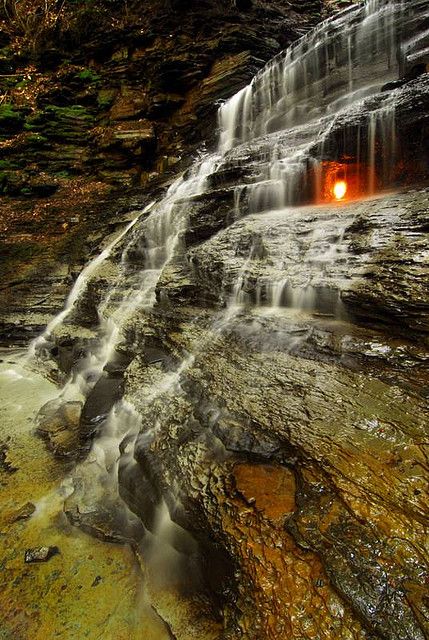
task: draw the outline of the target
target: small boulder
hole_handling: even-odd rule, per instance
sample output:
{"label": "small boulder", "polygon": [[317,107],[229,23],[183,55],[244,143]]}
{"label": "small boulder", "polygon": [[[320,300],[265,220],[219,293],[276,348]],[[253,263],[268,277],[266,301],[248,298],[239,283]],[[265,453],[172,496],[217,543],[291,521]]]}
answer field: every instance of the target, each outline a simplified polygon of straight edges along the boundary
{"label": "small boulder", "polygon": [[48,441],[49,447],[53,450],[56,455],[63,457],[74,457],[78,454],[79,448],[79,424],[82,407],[82,403],[75,401],[65,402],[55,399],[45,404],[40,410],[36,419],[37,427],[37,432]]}
{"label": "small boulder", "polygon": [[12,523],[22,520],[26,520],[32,516],[36,509],[35,505],[31,502],[27,502],[12,514],[10,519]]}
{"label": "small boulder", "polygon": [[0,472],[4,472],[10,474],[15,473],[18,469],[18,467],[14,466],[11,462],[9,458],[9,446],[5,443],[0,443]]}
{"label": "small boulder", "polygon": [[38,547],[30,548],[25,551],[24,558],[25,563],[32,563],[45,562],[49,560],[53,556],[59,553],[58,547],[52,546],[42,546]]}
{"label": "small boulder", "polygon": [[115,376],[102,376],[97,382],[89,394],[84,405],[80,418],[80,424],[79,429],[81,445],[88,445],[93,436],[97,433],[101,425],[107,417],[112,408],[123,396],[123,381],[121,377]]}

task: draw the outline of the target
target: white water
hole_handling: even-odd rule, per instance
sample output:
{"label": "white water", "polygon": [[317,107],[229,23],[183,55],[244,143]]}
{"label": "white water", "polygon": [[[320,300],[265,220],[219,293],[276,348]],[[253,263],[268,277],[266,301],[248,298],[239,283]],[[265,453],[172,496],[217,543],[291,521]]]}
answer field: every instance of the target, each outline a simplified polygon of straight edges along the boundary
{"label": "white water", "polygon": [[[429,2],[420,0],[369,0],[363,4],[355,5],[321,24],[290,48],[276,57],[244,88],[220,108],[218,114],[220,133],[219,150],[228,158],[240,157],[242,147],[251,151],[261,148],[260,176],[245,188],[248,196],[248,212],[253,213],[314,201],[323,201],[328,197],[323,188],[324,169],[322,163],[329,148],[328,139],[337,121],[359,121],[359,107],[367,99],[378,94],[382,86],[399,78],[424,52],[429,43],[429,36],[426,32],[415,34],[421,20],[429,15]],[[354,198],[373,194],[393,183],[396,152],[395,129],[395,99],[380,95],[381,106],[367,106],[362,111],[370,114],[359,124],[356,138],[337,143],[337,155],[344,158],[341,171],[346,174],[354,168],[349,167],[347,158],[355,157],[360,175]],[[362,157],[360,148],[367,148],[366,157]]]}
{"label": "white water", "polygon": [[[163,200],[146,208],[144,213],[151,209],[151,213],[139,226],[123,250],[121,261],[121,270],[116,282],[99,305],[99,333],[98,338],[86,355],[74,368],[69,379],[60,394],[59,403],[74,400],[85,400],[101,376],[105,375],[104,369],[111,360],[123,336],[122,332],[128,320],[133,314],[150,310],[156,302],[155,292],[157,283],[163,269],[180,250],[182,234],[186,227],[187,213],[186,204],[181,204],[182,199],[200,193],[204,188],[206,178],[214,169],[218,157],[214,155],[204,158],[196,164],[186,180],[182,176],[172,184]],[[103,503],[104,507],[112,509],[126,524],[131,514],[119,498],[118,489],[118,474],[119,466],[133,465],[132,454],[142,420],[130,403],[123,400],[114,405],[93,442],[88,458],[75,469],[74,476],[78,486],[85,487],[78,497],[81,508],[89,511],[98,503]],[[35,351],[44,338],[62,323],[85,290],[89,277],[94,274],[100,264],[137,221],[136,219],[102,254],[87,266],[79,284],[70,295],[65,308],[49,325],[37,344],[32,347]],[[149,404],[162,394],[176,389],[182,371],[190,365],[193,356],[189,356],[178,370],[171,373],[160,387],[155,389],[145,401]],[[141,251],[141,268],[136,268],[129,256],[136,247]]]}
{"label": "white water", "polygon": [[[219,152],[196,163],[187,178],[181,177],[173,184],[160,202],[149,205],[143,213],[152,208],[151,214],[137,229],[137,242],[134,237],[123,250],[120,276],[99,306],[100,329],[97,343],[80,363],[63,392],[64,398],[86,395],[98,379],[121,339],[127,321],[138,309],[149,309],[154,305],[156,286],[163,269],[180,249],[180,238],[186,224],[186,202],[181,206],[180,201],[204,191],[206,178],[239,146],[280,130],[281,139],[268,138],[268,161],[261,163],[261,175],[253,184],[235,186],[233,218],[240,218],[241,203],[245,193],[249,213],[278,209],[298,202],[307,188],[309,163],[313,167],[316,183],[323,178],[315,160],[309,157],[309,149],[318,144],[323,156],[325,142],[336,117],[356,108],[364,96],[376,93],[383,84],[398,77],[410,54],[415,55],[426,42],[424,34],[416,33],[418,19],[429,14],[429,3],[425,0],[368,0],[363,4],[355,5],[324,22],[283,53],[274,58],[252,81],[219,109]],[[395,101],[389,95],[370,115],[368,121],[368,193],[375,193],[377,180],[376,171],[377,140],[381,139],[384,155],[382,171],[384,180],[389,181],[395,150]],[[118,244],[139,220],[139,215],[101,254],[87,265],[78,278],[67,300],[63,311],[50,322],[41,336],[31,343],[29,352],[32,357],[65,320],[85,291],[89,280]],[[277,306],[284,296],[284,279],[268,284],[270,306]],[[130,268],[129,253],[141,241],[142,269]],[[244,282],[238,282],[235,297],[242,304]],[[304,306],[310,307],[311,288],[308,283]],[[303,299],[302,292],[292,293],[292,299]],[[359,136],[355,147],[360,146]]]}
{"label": "white water", "polygon": [[[180,205],[181,199],[200,193],[204,187],[206,176],[210,174],[214,168],[218,156],[210,156],[205,158],[194,167],[186,181],[182,176],[172,184],[163,200],[155,204],[151,203],[144,211],[151,209],[151,213],[141,224],[134,235],[124,248],[121,260],[121,272],[115,285],[109,290],[99,306],[98,311],[100,328],[97,341],[73,371],[61,394],[63,400],[84,399],[99,379],[107,363],[111,361],[115,350],[122,338],[122,331],[128,320],[134,313],[152,308],[156,301],[155,293],[158,280],[163,269],[179,249],[182,234],[186,226],[186,205]],[[80,286],[75,288],[73,295],[73,305],[84,292],[89,275],[93,274],[100,263],[108,255],[106,249],[106,256],[97,258],[88,265]],[[141,250],[142,268],[136,270],[127,257],[134,245],[143,243]],[[72,308],[68,303],[65,309],[48,326],[43,335],[60,325]],[[115,242],[109,245],[110,251],[119,241],[119,237]],[[120,239],[132,228],[130,226],[121,234]]]}
{"label": "white water", "polygon": [[276,131],[282,131],[319,119],[327,114],[334,114],[340,106],[374,93],[384,84],[397,77],[405,60],[396,59],[401,48],[405,59],[405,48],[410,48],[402,33],[406,3],[402,1],[376,0],[349,8],[325,22],[275,58],[243,89],[219,109],[220,151],[225,152],[237,145]]}
{"label": "white water", "polygon": [[66,300],[64,308],[61,312],[50,321],[41,335],[36,338],[30,343],[28,351],[28,358],[33,358],[49,339],[56,328],[62,324],[72,311],[76,303],[84,293],[90,279],[101,265],[108,259],[113,250],[135,225],[141,216],[145,213],[155,204],[151,203],[127,225],[125,229],[97,256],[86,265],[77,278]]}

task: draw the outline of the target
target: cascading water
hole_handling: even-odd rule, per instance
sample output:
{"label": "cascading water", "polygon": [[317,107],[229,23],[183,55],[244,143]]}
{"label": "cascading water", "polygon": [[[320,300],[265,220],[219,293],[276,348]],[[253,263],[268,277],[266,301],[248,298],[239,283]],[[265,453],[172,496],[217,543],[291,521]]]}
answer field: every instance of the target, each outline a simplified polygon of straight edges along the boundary
{"label": "cascading water", "polygon": [[[341,202],[375,194],[394,185],[397,156],[395,113],[399,95],[395,83],[400,76],[411,72],[416,62],[427,59],[428,33],[414,35],[420,28],[420,20],[429,13],[429,2],[377,1],[351,7],[321,25],[267,65],[251,83],[219,109],[220,149],[223,153],[223,164],[227,169],[238,168],[246,180],[234,187],[234,220],[244,213],[258,214],[299,204]],[[320,277],[314,273],[315,253],[320,251],[321,238],[325,235],[328,245],[332,242],[332,232],[323,223],[314,248],[301,253],[300,260],[306,263],[307,278],[274,277],[270,273],[253,287],[253,294],[240,292],[235,297],[243,302],[243,296],[270,307],[289,306],[310,310],[316,309]],[[336,251],[327,249],[323,260],[318,261],[326,272],[329,254],[332,263]],[[240,273],[241,284],[247,279],[245,273]]]}
{"label": "cascading water", "polygon": [[[140,216],[138,214],[125,228],[98,256],[86,265],[79,275],[67,298],[64,309],[49,322],[42,334],[30,343],[27,355],[28,360],[33,358],[43,347],[48,342],[55,329],[61,325],[72,312],[76,303],[82,295],[86,288],[87,284],[91,277],[97,270],[102,263],[108,259],[113,250],[134,226],[137,223]],[[142,211],[142,216],[154,204],[152,203]]]}
{"label": "cascading water", "polygon": [[[395,154],[395,94],[377,94],[382,87],[394,81],[423,55],[427,48],[428,33],[419,31],[420,21],[429,12],[427,0],[369,0],[347,9],[328,20],[270,62],[249,84],[219,109],[220,140],[218,153],[196,164],[190,176],[176,181],[144,222],[137,226],[136,237],[129,242],[122,254],[121,272],[116,283],[98,307],[102,339],[79,375],[83,378],[91,369],[95,380],[111,357],[123,326],[137,308],[151,307],[155,302],[155,288],[163,267],[170,261],[177,249],[186,219],[185,212],[177,203],[204,191],[206,177],[232,165],[243,163],[248,155],[253,153],[258,163],[257,179],[250,176],[246,183],[234,187],[233,219],[237,219],[247,209],[251,213],[279,209],[311,199],[323,202],[326,177],[324,156],[327,152],[327,141],[337,119],[353,118],[369,96],[380,96],[364,122],[359,122],[359,134],[353,144],[358,171],[366,171],[364,192],[374,194],[378,183],[387,186],[391,183]],[[64,322],[85,290],[87,282],[115,247],[137,222],[137,217],[105,250],[82,271],[67,300],[64,310],[50,322],[42,336],[32,343],[29,354],[34,354],[55,329]],[[131,269],[126,255],[143,238],[142,269]],[[379,137],[382,141],[383,159],[380,175],[376,166],[376,146]],[[336,160],[334,171],[337,176],[348,169]],[[279,293],[273,293],[273,300],[279,300]],[[364,159],[363,144],[367,149]]]}
{"label": "cascading water", "polygon": [[[186,221],[186,208],[177,204],[181,199],[200,193],[204,186],[205,178],[214,168],[217,157],[212,156],[197,163],[186,180],[182,176],[172,184],[163,200],[159,204],[150,203],[105,250],[86,266],[78,278],[67,300],[63,311],[50,322],[43,333],[30,344],[28,357],[33,357],[45,344],[53,332],[65,322],[80,298],[85,292],[89,279],[94,275],[101,264],[108,259],[113,250],[144,215],[153,209],[152,213],[137,227],[137,232],[127,243],[122,253],[120,271],[116,281],[102,300],[97,310],[100,324],[99,337],[95,347],[90,350],[66,385],[63,395],[69,397],[80,391],[86,396],[89,387],[94,385],[112,356],[116,346],[121,338],[121,331],[128,319],[139,308],[150,308],[155,302],[155,291],[158,280],[164,266],[170,261],[178,247]],[[143,242],[140,258],[143,267],[137,269],[128,258],[129,252]]]}
{"label": "cascading water", "polygon": [[[67,320],[102,262],[109,259],[113,250],[132,232],[124,249],[116,279],[98,306],[99,332],[75,367],[59,401],[84,400],[106,374],[107,366],[125,339],[124,331],[135,313],[150,310],[157,304],[156,290],[165,267],[183,254],[189,204],[194,197],[209,192],[216,176],[235,171],[242,181],[233,180],[227,223],[242,231],[245,217],[256,229],[242,261],[238,260],[236,246],[234,279],[226,282],[223,293],[227,308],[213,325],[215,336],[225,330],[240,310],[250,306],[272,311],[287,306],[334,316],[341,316],[339,291],[347,275],[348,251],[345,241],[346,229],[353,223],[353,214],[340,207],[297,209],[291,205],[332,203],[370,195],[393,185],[397,149],[395,119],[396,89],[381,92],[381,88],[396,81],[426,54],[428,35],[418,33],[420,18],[429,16],[429,2],[420,0],[403,1],[369,0],[331,18],[271,62],[248,85],[219,109],[220,142],[218,152],[195,163],[190,172],[175,182],[162,200],[152,206],[148,217],[135,219],[81,274],[62,311],[31,346],[30,355],[35,355]],[[118,505],[118,470],[132,464],[134,447],[141,425],[139,414],[127,401],[119,401],[100,424],[88,458],[74,473],[84,487],[83,503],[88,509],[94,501],[105,501],[127,519],[126,507]],[[192,364],[192,354],[143,400],[146,405],[180,391],[180,378]],[[288,243],[289,232],[307,218],[314,222],[312,234],[303,234],[296,246]],[[168,520],[162,505],[159,528],[164,539],[168,540]],[[157,422],[144,437],[149,444],[160,426]],[[337,197],[334,190],[337,183],[344,183],[347,190]],[[344,136],[344,123],[353,123],[350,136]],[[339,277],[335,268],[342,263]],[[380,162],[380,147],[385,153]]]}
{"label": "cascading water", "polygon": [[219,122],[221,130],[220,149],[224,152],[241,143],[278,131],[282,131],[315,121],[327,115],[331,116],[347,105],[375,93],[388,82],[397,78],[403,71],[412,52],[407,31],[419,15],[419,10],[423,12],[425,3],[407,3],[402,1],[378,0],[349,8],[323,24],[286,51],[275,58],[243,89],[219,109]]}
{"label": "cascading water", "polygon": [[[351,120],[357,106],[365,102],[368,115],[359,125],[357,136],[338,142],[336,152],[337,160],[343,160],[339,170],[343,173],[353,173],[352,157],[360,172],[360,182],[354,189],[354,197],[375,193],[380,187],[389,187],[392,183],[395,158],[395,97],[379,95],[381,89],[409,71],[427,47],[428,33],[413,35],[420,27],[420,21],[428,12],[428,2],[377,1],[351,7],[324,23],[289,49],[275,58],[243,89],[219,109],[220,149],[227,157],[240,159],[240,148],[259,149],[260,157],[259,176],[246,187],[249,194],[249,211],[256,212],[311,201],[327,201],[335,199],[331,190],[327,194],[321,183],[326,176],[325,158],[329,136],[337,120],[344,119],[349,111]],[[377,166],[376,145],[379,140],[383,153],[382,167]],[[369,104],[369,98],[377,95],[380,103]]]}
{"label": "cascading water", "polygon": [[[99,325],[98,336],[75,366],[69,378],[57,399],[50,401],[50,411],[56,413],[64,403],[79,400],[85,400],[105,373],[105,368],[114,357],[117,348],[123,338],[122,331],[130,317],[138,310],[149,310],[156,302],[155,292],[157,283],[163,268],[179,250],[182,234],[186,225],[186,206],[180,203],[183,199],[200,193],[204,187],[205,179],[214,169],[218,157],[214,154],[199,161],[188,174],[187,179],[181,177],[172,184],[165,197],[157,204],[152,203],[145,208],[106,249],[83,270],[69,296],[64,310],[49,323],[42,335],[31,343],[26,359],[27,361],[44,352],[55,334],[67,320],[84,294],[89,280],[109,257],[114,249],[134,227],[134,232],[122,252],[118,277],[98,307]],[[103,509],[110,513],[116,524],[126,535],[133,529],[135,518],[120,499],[118,492],[118,469],[130,463],[128,459],[140,426],[140,417],[129,403],[122,400],[114,405],[107,416],[96,416],[95,423],[97,434],[86,460],[78,465],[74,472],[75,484],[81,488],[75,497],[79,502],[78,513],[92,513],[97,505],[104,504]],[[168,380],[166,386],[173,389],[181,370]],[[141,266],[136,267],[136,251]],[[154,398],[164,390],[154,391]],[[126,441],[126,445],[120,450],[121,443]]]}

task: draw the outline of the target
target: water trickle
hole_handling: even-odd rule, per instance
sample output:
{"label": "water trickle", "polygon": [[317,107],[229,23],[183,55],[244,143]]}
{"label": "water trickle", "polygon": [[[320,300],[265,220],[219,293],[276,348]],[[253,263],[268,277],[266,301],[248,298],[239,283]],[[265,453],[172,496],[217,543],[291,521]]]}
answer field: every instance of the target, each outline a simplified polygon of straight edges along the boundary
{"label": "water trickle", "polygon": [[380,180],[383,184],[387,184],[391,183],[393,174],[394,164],[392,160],[395,156],[396,145],[395,106],[394,100],[390,97],[383,106],[371,113],[369,118],[368,133],[369,142],[368,147],[368,194],[374,194],[377,190],[377,168],[376,155],[377,149],[376,145],[377,137],[377,132],[380,140],[380,151],[382,158],[382,165],[380,175]]}
{"label": "water trickle", "polygon": [[29,360],[34,357],[43,347],[49,340],[54,330],[62,324],[71,313],[77,302],[81,297],[85,291],[90,278],[95,274],[97,270],[109,257],[114,249],[135,225],[138,221],[141,215],[145,214],[155,204],[152,201],[140,214],[136,216],[116,238],[99,254],[91,261],[86,266],[81,272],[76,280],[65,303],[64,309],[49,322],[42,334],[30,343],[27,356]]}
{"label": "water trickle", "polygon": [[234,188],[234,202],[233,215],[233,219],[236,220],[241,217],[241,203],[242,197],[246,191],[246,185],[239,185]]}
{"label": "water trickle", "polygon": [[[91,476],[95,482],[95,486],[102,489],[102,493],[99,497],[105,499],[107,494],[111,494],[117,500],[118,478],[119,464],[124,465],[131,464],[130,456],[141,424],[141,419],[131,404],[123,400],[114,406],[106,420],[101,434],[94,441],[86,465],[89,459],[91,466]],[[80,471],[79,466],[74,474],[79,475]],[[94,500],[94,492],[90,500]]]}
{"label": "water trickle", "polygon": [[[335,274],[340,263],[344,272],[348,261],[351,257],[345,237],[347,228],[353,223],[353,215],[349,213],[338,214],[334,211],[330,213],[311,215],[312,232],[301,239],[298,247],[288,243],[288,239],[285,231],[294,227],[295,216],[292,209],[286,209],[280,212],[263,214],[259,216],[260,223],[266,232],[273,228],[277,231],[271,233],[273,240],[267,238],[263,245],[262,260],[260,247],[262,232],[255,236],[249,253],[236,277],[229,305],[233,307],[244,307],[255,306],[270,312],[286,308],[307,313],[317,313],[340,318],[345,315],[340,299],[341,280]],[[291,261],[290,255],[298,249],[296,262]],[[307,214],[302,210],[301,219],[305,220]]]}

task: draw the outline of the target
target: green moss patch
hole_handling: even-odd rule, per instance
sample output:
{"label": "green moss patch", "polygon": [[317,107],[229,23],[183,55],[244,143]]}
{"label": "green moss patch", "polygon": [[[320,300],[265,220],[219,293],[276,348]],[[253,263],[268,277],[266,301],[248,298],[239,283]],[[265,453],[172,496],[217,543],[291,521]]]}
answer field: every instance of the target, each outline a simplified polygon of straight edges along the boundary
{"label": "green moss patch", "polygon": [[24,128],[28,131],[39,134],[47,140],[52,139],[77,143],[84,142],[87,138],[89,129],[93,127],[95,122],[94,117],[86,108],[80,105],[76,105],[60,107],[55,105],[49,105],[44,110],[37,113],[27,120]]}
{"label": "green moss patch", "polygon": [[92,70],[90,69],[85,69],[83,70],[76,75],[77,79],[85,83],[90,84],[94,84],[100,81],[100,76]]}
{"label": "green moss patch", "polygon": [[102,89],[98,92],[97,99],[97,103],[100,109],[104,110],[110,108],[112,105],[116,96],[117,92],[115,89]]}
{"label": "green moss patch", "polygon": [[0,172],[3,172],[9,170],[13,170],[19,168],[17,164],[8,160],[4,160],[0,159]]}
{"label": "green moss patch", "polygon": [[48,138],[38,133],[30,133],[30,135],[28,135],[26,139],[29,144],[33,146],[41,146],[47,143],[48,142]]}

